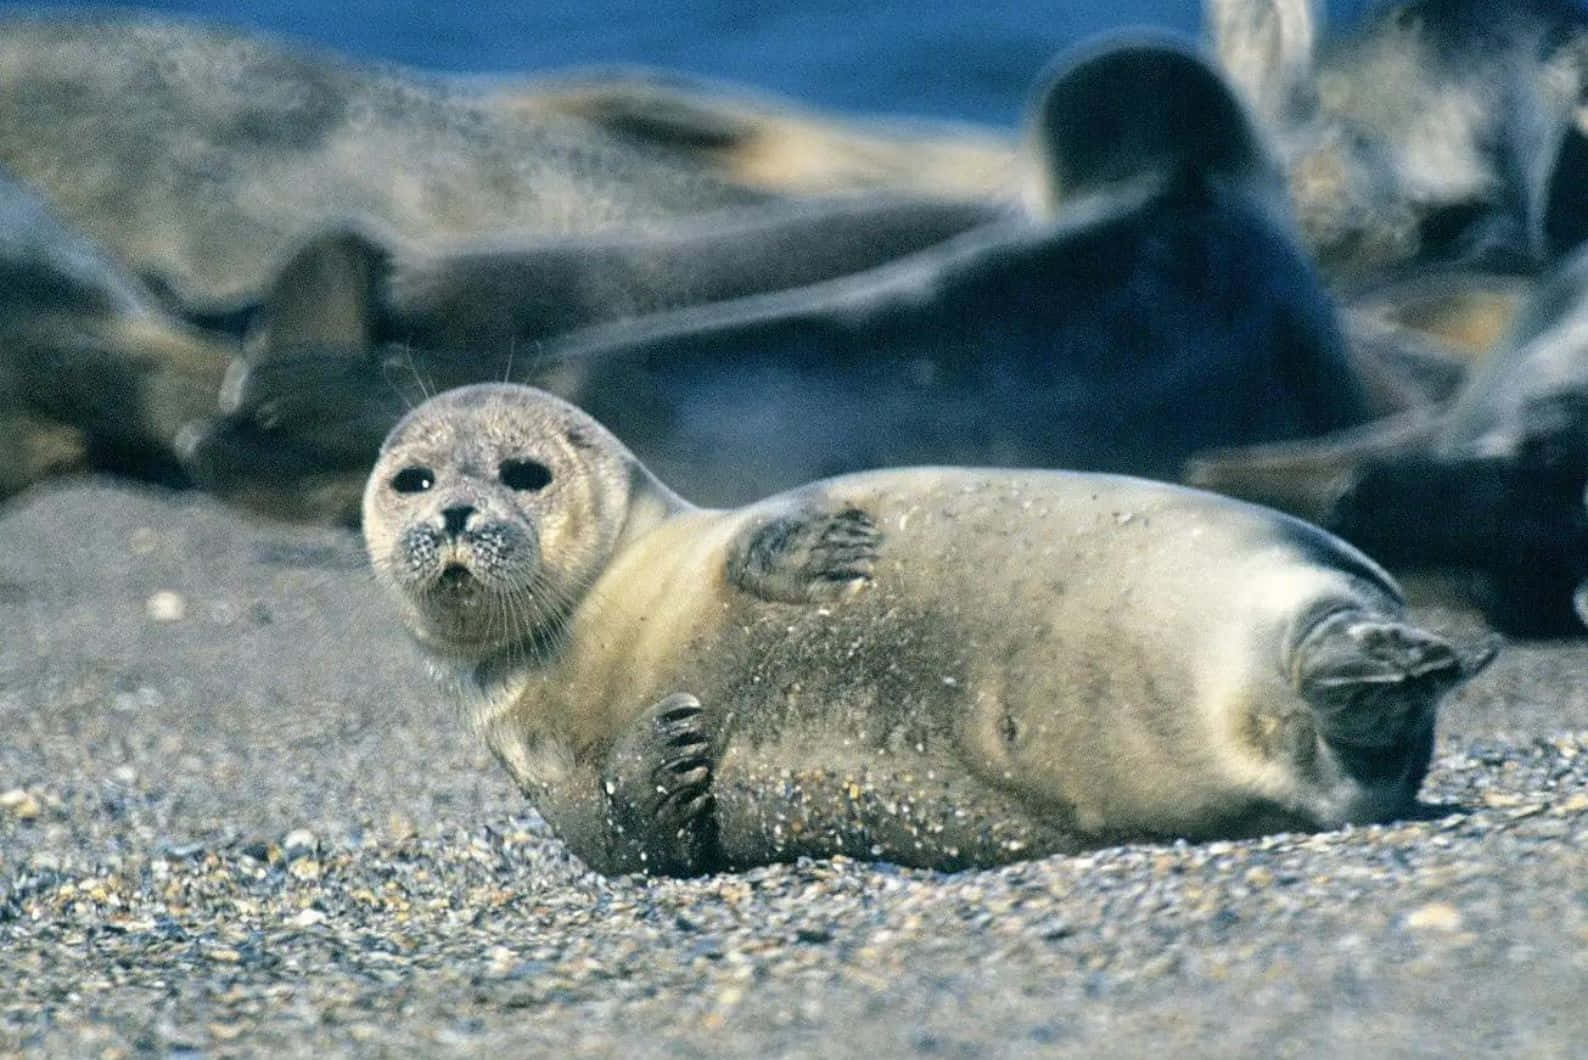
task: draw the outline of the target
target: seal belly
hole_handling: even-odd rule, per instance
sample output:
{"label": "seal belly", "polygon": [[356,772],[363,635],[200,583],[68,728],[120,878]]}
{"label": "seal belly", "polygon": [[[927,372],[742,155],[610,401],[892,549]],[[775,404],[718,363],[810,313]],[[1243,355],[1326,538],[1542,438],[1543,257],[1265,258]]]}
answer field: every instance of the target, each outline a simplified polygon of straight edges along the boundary
{"label": "seal belly", "polygon": [[[720,718],[726,736],[718,770],[719,791],[754,775],[761,786],[813,766],[839,775],[833,786],[864,788],[877,769],[905,771],[919,787],[928,775],[971,772],[1078,834],[1227,834],[1231,820],[1269,818],[1290,796],[1292,770],[1248,736],[1253,710],[1282,720],[1306,711],[1281,669],[1292,618],[1313,600],[1348,591],[1345,574],[1315,562],[1274,531],[1272,514],[1191,491],[1115,476],[918,469],[840,477],[735,513],[672,521],[626,552],[591,593],[576,641],[601,663],[577,666],[584,716],[610,711],[598,729],[674,691],[694,694]],[[846,598],[818,605],[769,602],[731,589],[722,576],[730,539],[794,501],[862,509],[874,519],[883,538],[871,581]]]}

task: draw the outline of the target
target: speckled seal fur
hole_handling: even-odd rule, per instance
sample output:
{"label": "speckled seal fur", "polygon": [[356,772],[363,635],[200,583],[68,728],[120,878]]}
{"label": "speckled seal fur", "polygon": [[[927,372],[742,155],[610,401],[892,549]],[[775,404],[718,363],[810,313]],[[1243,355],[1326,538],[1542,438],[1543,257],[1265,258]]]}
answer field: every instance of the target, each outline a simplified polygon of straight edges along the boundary
{"label": "speckled seal fur", "polygon": [[1211,838],[1384,819],[1410,810],[1428,762],[1438,697],[1485,661],[1403,622],[1399,591],[1375,563],[1323,532],[1277,513],[1183,488],[1111,475],[928,468],[865,473],[824,481],[733,511],[695,509],[665,487],[595,420],[550,394],[510,384],[483,384],[443,393],[412,412],[389,436],[365,493],[364,530],[372,563],[453,698],[570,849],[600,871],[689,874],[836,853],[946,869],[992,863],[1130,838]]}

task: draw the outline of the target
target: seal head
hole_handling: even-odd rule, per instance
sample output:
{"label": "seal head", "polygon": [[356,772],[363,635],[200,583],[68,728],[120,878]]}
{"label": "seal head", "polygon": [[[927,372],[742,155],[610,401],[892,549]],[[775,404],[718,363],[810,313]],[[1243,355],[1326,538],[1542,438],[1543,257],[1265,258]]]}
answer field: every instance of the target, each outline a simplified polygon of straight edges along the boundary
{"label": "seal head", "polygon": [[636,492],[660,500],[664,510],[678,500],[658,485],[608,432],[564,402],[550,398],[526,404],[519,388],[486,383],[447,392],[411,412],[389,434],[363,497],[363,525],[372,566],[398,599],[408,628],[427,650],[441,657],[474,662],[511,652],[540,650],[555,642],[568,615],[613,554],[630,521],[651,507],[636,501]]}

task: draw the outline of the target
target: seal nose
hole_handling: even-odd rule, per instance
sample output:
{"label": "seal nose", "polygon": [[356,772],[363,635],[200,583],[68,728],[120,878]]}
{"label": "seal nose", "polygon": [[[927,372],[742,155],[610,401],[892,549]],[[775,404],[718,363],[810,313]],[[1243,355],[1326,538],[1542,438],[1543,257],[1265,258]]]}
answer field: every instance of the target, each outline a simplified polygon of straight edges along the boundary
{"label": "seal nose", "polygon": [[456,537],[462,532],[468,519],[476,510],[473,506],[465,505],[461,505],[445,508],[442,513],[445,531],[449,536]]}

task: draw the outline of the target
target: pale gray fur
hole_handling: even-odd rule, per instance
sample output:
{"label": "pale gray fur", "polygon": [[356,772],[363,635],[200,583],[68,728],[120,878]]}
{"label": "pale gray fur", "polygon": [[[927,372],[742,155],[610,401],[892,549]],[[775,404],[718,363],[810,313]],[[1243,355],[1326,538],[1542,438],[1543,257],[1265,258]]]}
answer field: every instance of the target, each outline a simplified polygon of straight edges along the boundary
{"label": "pale gray fur", "polygon": [[10,17],[0,23],[0,162],[40,189],[63,217],[136,268],[168,281],[183,300],[206,304],[257,296],[272,265],[292,243],[327,222],[365,216],[415,241],[513,228],[563,235],[652,222],[713,207],[766,199],[652,148],[625,141],[587,121],[551,111],[521,112],[492,102],[476,87],[393,67],[358,65],[310,48],[202,23],[128,12],[62,17]]}
{"label": "pale gray fur", "polygon": [[1568,0],[1410,0],[1383,6],[1340,32],[1322,36],[1316,0],[1206,0],[1207,24],[1220,58],[1265,121],[1285,160],[1303,232],[1325,269],[1346,285],[1432,260],[1535,269],[1580,240],[1584,230],[1581,186],[1586,160],[1579,110],[1588,78],[1588,16]]}

